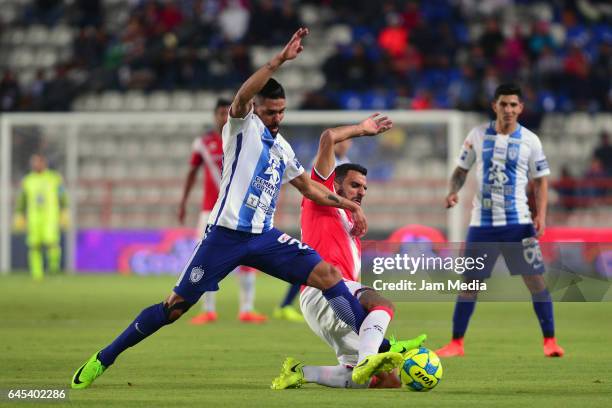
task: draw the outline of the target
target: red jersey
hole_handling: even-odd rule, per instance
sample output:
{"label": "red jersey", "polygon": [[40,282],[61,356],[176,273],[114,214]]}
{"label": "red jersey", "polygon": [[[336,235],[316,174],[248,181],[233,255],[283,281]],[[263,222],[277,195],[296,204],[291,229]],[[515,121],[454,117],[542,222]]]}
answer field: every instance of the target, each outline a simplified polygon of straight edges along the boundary
{"label": "red jersey", "polygon": [[212,130],[202,136],[194,140],[192,147],[192,153],[190,162],[191,166],[199,167],[200,165],[204,165],[203,192],[202,211],[212,211],[218,197],[222,168],[223,152],[221,135],[215,131]]}
{"label": "red jersey", "polygon": [[[345,280],[359,281],[361,265],[361,243],[358,237],[351,235],[350,231],[353,227],[352,215],[349,211],[333,207],[319,205],[305,197],[302,202],[301,224],[302,232],[302,241],[317,251],[325,261],[339,268]],[[311,179],[324,185],[335,192],[334,185],[335,171],[330,174],[328,178],[324,179],[313,169],[311,173]]]}

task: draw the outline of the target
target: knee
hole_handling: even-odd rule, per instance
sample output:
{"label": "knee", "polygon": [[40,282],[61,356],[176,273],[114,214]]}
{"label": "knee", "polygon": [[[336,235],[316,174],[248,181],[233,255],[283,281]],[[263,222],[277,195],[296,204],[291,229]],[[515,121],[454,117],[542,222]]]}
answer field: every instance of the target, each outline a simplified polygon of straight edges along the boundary
{"label": "knee", "polygon": [[190,303],[180,296],[174,293],[165,300],[163,304],[164,312],[168,321],[168,323],[172,323],[177,320],[185,313],[190,309],[193,304]]}
{"label": "knee", "polygon": [[340,272],[337,268],[330,264],[323,261],[314,268],[309,277],[307,281],[307,285],[323,290],[327,289],[333,286],[342,280],[342,276]]}

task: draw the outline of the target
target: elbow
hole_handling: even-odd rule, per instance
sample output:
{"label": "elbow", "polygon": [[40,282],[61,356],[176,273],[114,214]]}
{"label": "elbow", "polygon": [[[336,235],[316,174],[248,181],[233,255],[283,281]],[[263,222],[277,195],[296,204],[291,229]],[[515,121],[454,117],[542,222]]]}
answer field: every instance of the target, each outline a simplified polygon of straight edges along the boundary
{"label": "elbow", "polygon": [[332,146],[335,144],[336,133],[332,130],[331,129],[327,129],[321,134],[320,139],[320,145],[321,147]]}

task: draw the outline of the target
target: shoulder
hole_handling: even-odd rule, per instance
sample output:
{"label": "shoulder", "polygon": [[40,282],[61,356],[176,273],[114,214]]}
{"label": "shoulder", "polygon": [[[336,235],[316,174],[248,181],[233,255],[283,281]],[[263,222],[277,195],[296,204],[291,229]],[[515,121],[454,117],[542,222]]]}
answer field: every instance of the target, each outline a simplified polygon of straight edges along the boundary
{"label": "shoulder", "polygon": [[540,138],[532,131],[522,126],[521,131],[523,140],[530,146],[533,147],[540,147],[542,146]]}

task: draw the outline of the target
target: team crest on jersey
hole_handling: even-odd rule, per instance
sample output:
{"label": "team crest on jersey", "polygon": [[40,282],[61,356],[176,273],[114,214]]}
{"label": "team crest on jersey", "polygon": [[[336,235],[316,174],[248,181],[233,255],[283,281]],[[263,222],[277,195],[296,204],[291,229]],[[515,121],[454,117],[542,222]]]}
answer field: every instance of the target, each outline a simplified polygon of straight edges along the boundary
{"label": "team crest on jersey", "polygon": [[190,280],[192,283],[196,283],[200,281],[205,273],[203,268],[199,267],[194,267],[191,271],[190,276]]}
{"label": "team crest on jersey", "polygon": [[508,156],[510,160],[516,160],[518,156],[519,152],[519,146],[517,145],[513,145],[509,147],[508,152]]}

